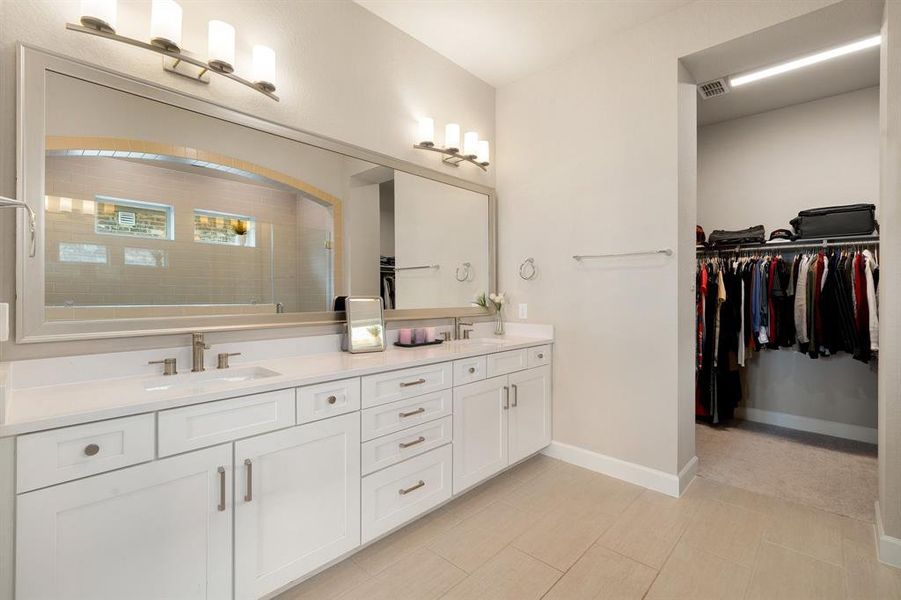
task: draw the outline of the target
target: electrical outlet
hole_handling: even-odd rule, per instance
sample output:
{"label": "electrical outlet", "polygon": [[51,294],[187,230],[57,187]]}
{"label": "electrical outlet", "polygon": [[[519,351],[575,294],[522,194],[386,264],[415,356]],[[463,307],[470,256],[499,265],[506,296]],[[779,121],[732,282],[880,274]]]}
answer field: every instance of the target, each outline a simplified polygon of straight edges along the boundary
{"label": "electrical outlet", "polygon": [[521,319],[528,319],[528,305],[524,303],[520,303],[518,306],[518,317]]}

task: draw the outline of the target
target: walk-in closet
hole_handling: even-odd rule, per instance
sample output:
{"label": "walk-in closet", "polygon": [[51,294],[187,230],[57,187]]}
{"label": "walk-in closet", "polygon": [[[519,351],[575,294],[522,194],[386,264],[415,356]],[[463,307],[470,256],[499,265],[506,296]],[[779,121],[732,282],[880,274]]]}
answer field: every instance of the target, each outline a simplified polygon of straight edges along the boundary
{"label": "walk-in closet", "polygon": [[862,14],[853,22],[828,24],[801,20],[709,50],[683,61],[699,85],[697,104],[697,220],[695,409],[698,474],[703,477],[872,523],[877,492],[877,416],[879,240],[879,15]]}

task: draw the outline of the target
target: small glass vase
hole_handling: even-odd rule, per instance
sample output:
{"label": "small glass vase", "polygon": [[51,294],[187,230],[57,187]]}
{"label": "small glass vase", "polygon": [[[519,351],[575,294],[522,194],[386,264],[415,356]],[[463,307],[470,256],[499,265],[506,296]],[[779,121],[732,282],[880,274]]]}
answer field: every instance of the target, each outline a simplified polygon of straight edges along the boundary
{"label": "small glass vase", "polygon": [[500,310],[497,310],[495,316],[495,328],[494,335],[505,335],[505,328],[502,313]]}

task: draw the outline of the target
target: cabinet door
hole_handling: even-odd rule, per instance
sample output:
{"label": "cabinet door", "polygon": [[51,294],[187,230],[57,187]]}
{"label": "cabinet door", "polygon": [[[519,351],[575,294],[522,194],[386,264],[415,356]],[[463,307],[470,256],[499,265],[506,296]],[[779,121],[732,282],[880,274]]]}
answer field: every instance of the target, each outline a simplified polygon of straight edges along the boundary
{"label": "cabinet door", "polygon": [[218,599],[231,597],[231,503],[232,457],[230,445],[223,445],[23,494],[17,497],[17,561],[16,596],[19,600],[35,598],[146,599]]}
{"label": "cabinet door", "polygon": [[357,546],[360,541],[360,436],[359,413],[353,413],[235,442],[235,597],[239,599],[260,597],[299,578]]}
{"label": "cabinet door", "polygon": [[514,373],[509,376],[511,399],[510,408],[508,412],[509,426],[508,438],[509,442],[509,460],[512,464],[534,453],[550,444],[552,434],[551,409],[551,376],[550,365]]}
{"label": "cabinet door", "polygon": [[456,495],[508,466],[507,427],[507,416],[509,404],[509,389],[506,376],[490,379],[454,388],[453,441],[453,490]]}

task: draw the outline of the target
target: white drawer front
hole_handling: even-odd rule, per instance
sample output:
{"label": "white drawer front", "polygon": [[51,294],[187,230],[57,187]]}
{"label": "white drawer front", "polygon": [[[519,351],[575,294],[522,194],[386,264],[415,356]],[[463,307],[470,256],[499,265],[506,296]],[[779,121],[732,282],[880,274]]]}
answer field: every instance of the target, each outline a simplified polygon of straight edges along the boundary
{"label": "white drawer front", "polygon": [[151,460],[154,458],[154,416],[149,414],[93,423],[26,435],[17,438],[17,489],[19,493]]}
{"label": "white drawer front", "polygon": [[418,455],[448,443],[452,442],[452,416],[448,416],[441,419],[423,424],[386,436],[363,443],[361,448],[362,466],[362,473],[365,475]]}
{"label": "white drawer front", "polygon": [[437,364],[366,376],[362,378],[362,407],[366,408],[420,395],[430,392],[451,388],[452,384],[453,367],[451,362]]}
{"label": "white drawer front", "polygon": [[486,379],[487,365],[487,358],[482,356],[454,361],[454,385],[457,386],[481,380]]}
{"label": "white drawer front", "polygon": [[452,477],[451,469],[452,461],[451,445],[446,445],[362,479],[362,542],[365,543],[397,527],[447,500],[451,497]]}
{"label": "white drawer front", "polygon": [[295,424],[295,389],[288,389],[162,411],[158,415],[158,444],[160,457],[171,455],[291,426]]}
{"label": "white drawer front", "polygon": [[301,424],[360,410],[360,378],[353,378],[305,387],[297,389],[297,423]]}
{"label": "white drawer front", "polygon": [[528,357],[527,362],[528,367],[531,368],[550,364],[551,358],[551,346],[545,345],[526,349]]}
{"label": "white drawer front", "polygon": [[363,410],[361,414],[361,440],[366,441],[452,414],[452,390],[448,389],[400,401]]}
{"label": "white drawer front", "polygon": [[487,355],[487,375],[489,378],[514,372],[527,368],[527,354],[525,350],[514,350]]}

